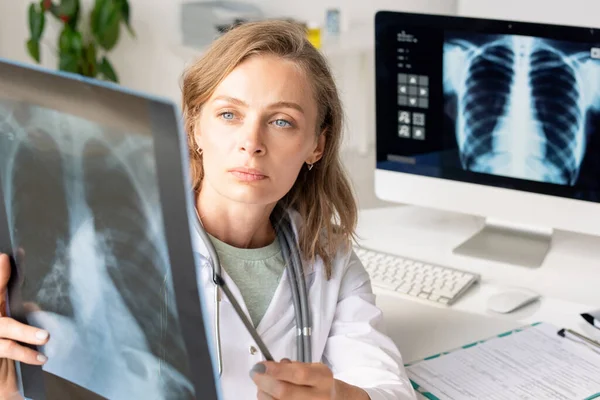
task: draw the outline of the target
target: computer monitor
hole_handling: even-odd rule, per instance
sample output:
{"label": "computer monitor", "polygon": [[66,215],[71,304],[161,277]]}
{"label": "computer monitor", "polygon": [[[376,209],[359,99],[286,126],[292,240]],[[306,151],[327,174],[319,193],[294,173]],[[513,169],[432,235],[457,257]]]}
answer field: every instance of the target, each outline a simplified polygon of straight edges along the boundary
{"label": "computer monitor", "polygon": [[453,250],[458,253],[529,266],[541,266],[550,247],[553,228],[600,236],[600,29],[449,16],[380,11],[375,16],[376,103],[376,156],[375,189],[377,197],[385,200],[470,214],[486,218],[485,228]]}

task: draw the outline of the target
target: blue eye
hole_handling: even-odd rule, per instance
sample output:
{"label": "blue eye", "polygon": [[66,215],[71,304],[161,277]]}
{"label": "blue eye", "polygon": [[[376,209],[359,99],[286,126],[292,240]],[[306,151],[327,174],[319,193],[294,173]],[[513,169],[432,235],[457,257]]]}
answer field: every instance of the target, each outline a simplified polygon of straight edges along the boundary
{"label": "blue eye", "polygon": [[291,124],[287,121],[282,119],[278,119],[274,121],[277,126],[282,128],[291,127]]}
{"label": "blue eye", "polygon": [[229,120],[233,119],[234,118],[234,114],[231,112],[224,112],[220,114],[224,119]]}

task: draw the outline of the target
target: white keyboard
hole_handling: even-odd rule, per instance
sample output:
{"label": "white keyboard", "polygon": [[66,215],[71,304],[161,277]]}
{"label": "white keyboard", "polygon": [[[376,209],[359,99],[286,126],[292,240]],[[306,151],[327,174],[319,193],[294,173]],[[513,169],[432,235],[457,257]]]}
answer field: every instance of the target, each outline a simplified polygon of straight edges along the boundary
{"label": "white keyboard", "polygon": [[355,246],[354,250],[370,275],[373,286],[378,287],[414,297],[442,304],[450,305],[454,302],[470,287],[480,279],[480,275],[456,269],[428,263]]}

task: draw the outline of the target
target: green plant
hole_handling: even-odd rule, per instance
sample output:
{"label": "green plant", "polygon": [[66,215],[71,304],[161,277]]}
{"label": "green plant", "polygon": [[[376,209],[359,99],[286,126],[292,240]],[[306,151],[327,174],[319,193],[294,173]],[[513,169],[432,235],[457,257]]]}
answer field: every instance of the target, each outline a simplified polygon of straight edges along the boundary
{"label": "green plant", "polygon": [[57,19],[62,28],[57,41],[58,70],[76,73],[87,77],[100,78],[115,82],[119,81],[117,74],[107,57],[107,53],[114,48],[120,38],[121,24],[125,25],[132,37],[136,36],[130,24],[130,12],[128,0],[94,0],[94,4],[89,16],[88,23],[82,26],[81,21],[82,10],[80,0],[62,0],[55,2],[51,0],[40,0],[29,5],[28,15],[30,38],[25,42],[29,54],[37,63],[41,62],[40,42],[42,38],[46,24],[48,14]]}

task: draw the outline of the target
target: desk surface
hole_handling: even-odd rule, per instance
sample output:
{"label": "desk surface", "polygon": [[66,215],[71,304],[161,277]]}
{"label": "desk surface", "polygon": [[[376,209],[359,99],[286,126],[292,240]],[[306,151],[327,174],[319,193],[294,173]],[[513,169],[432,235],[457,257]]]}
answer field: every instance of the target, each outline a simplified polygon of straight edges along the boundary
{"label": "desk surface", "polygon": [[[549,322],[561,327],[567,327],[600,339],[599,333],[578,315],[582,312],[600,308],[600,238],[562,232],[555,232],[551,250],[541,268],[521,267],[457,255],[451,250],[482,228],[483,220],[474,217],[407,206],[393,207],[361,210],[357,234],[360,245],[377,250],[438,264],[479,273],[483,279],[458,301],[449,307],[436,305],[376,288],[377,303],[384,312],[388,333],[401,350],[405,362],[412,361],[523,325],[540,321]],[[493,294],[505,288],[524,287],[541,293],[541,299],[511,314],[497,314],[486,310],[487,299]]]}

